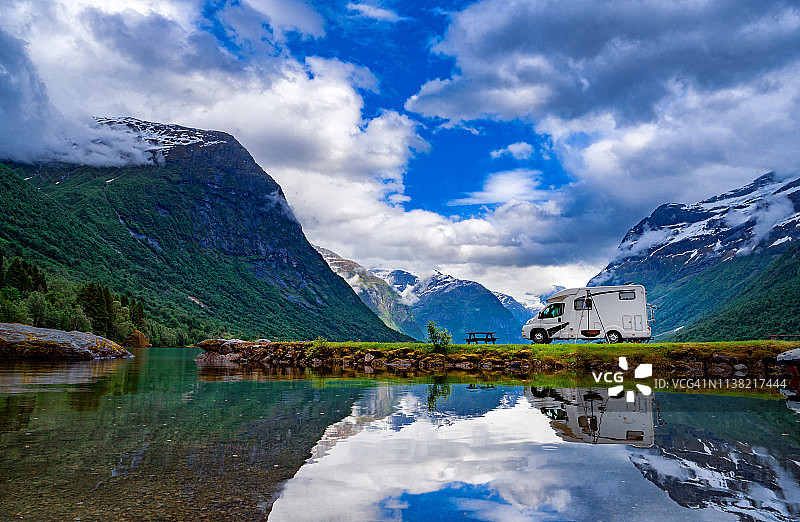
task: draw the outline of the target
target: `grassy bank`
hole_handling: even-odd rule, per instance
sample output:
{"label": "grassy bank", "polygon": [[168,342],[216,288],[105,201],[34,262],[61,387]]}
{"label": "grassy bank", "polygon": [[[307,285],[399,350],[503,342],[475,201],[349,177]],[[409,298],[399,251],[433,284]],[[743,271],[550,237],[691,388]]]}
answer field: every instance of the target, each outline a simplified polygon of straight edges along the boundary
{"label": "grassy bank", "polygon": [[782,374],[786,371],[775,363],[775,357],[780,353],[800,346],[800,342],[762,341],[699,343],[606,344],[494,345],[449,345],[446,354],[434,353],[432,345],[422,343],[329,342],[320,339],[312,342],[267,343],[215,340],[204,341],[198,346],[209,352],[209,361],[217,357],[231,363],[246,364],[255,363],[270,367],[282,366],[364,368],[369,372],[419,370],[438,372],[454,370],[524,374],[535,372],[587,375],[594,371],[617,371],[620,357],[626,357],[630,367],[649,362],[661,376],[712,377],[763,377]]}

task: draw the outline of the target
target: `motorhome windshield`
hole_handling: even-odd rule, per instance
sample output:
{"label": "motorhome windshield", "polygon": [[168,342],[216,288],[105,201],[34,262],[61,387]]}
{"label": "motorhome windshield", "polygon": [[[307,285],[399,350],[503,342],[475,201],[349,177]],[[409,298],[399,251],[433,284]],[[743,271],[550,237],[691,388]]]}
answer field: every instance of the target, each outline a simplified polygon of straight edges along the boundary
{"label": "motorhome windshield", "polygon": [[540,316],[542,319],[559,317],[563,315],[564,305],[563,303],[554,303],[545,308],[541,313]]}

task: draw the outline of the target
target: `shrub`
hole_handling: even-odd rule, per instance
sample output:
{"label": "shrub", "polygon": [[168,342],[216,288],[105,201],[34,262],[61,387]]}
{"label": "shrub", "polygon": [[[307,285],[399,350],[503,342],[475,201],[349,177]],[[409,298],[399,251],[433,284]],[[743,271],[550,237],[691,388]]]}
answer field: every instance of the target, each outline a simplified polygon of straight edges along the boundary
{"label": "shrub", "polygon": [[429,321],[427,325],[428,337],[428,341],[432,346],[432,352],[440,354],[446,354],[451,343],[452,339],[451,334],[445,329],[439,329],[434,321]]}

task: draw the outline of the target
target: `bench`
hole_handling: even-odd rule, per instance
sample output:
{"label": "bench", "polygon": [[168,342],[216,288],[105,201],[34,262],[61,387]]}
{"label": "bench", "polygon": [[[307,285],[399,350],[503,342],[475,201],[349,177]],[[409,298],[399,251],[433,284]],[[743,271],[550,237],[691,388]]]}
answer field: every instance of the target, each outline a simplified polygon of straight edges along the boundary
{"label": "bench", "polygon": [[494,345],[497,339],[494,335],[495,332],[465,332],[469,336],[465,340],[467,344],[483,342],[485,344],[492,343]]}

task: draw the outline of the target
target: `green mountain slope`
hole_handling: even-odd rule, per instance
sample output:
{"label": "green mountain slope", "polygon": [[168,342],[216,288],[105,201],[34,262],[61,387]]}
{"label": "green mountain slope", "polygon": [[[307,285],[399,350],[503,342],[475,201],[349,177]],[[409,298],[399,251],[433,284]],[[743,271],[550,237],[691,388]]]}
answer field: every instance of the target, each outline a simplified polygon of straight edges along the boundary
{"label": "green mountain slope", "polygon": [[245,149],[230,136],[222,133],[209,133],[215,140],[169,148],[161,165],[112,168],[57,164],[0,166],[0,243],[8,258],[16,254],[35,262],[56,275],[78,281],[94,280],[142,300],[149,315],[163,324],[193,332],[192,341],[203,332],[280,339],[312,339],[320,335],[333,340],[406,340],[405,336],[385,326],[310,246],[287,204],[279,186],[257,166]]}
{"label": "green mountain slope", "polygon": [[748,283],[720,310],[682,329],[673,336],[675,341],[692,340],[720,341],[725,340],[742,340],[764,338],[771,334],[800,334],[800,243],[796,243],[757,277]]}

